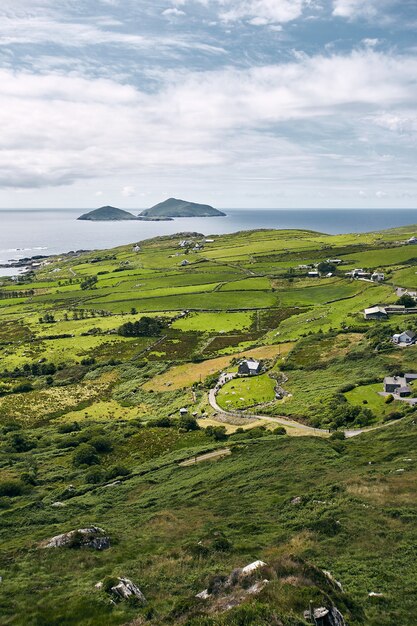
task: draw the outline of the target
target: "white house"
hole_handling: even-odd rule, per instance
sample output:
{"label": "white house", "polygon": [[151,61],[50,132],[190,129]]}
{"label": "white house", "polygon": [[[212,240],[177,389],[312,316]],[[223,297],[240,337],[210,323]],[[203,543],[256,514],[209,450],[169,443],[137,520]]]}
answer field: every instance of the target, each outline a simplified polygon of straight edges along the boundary
{"label": "white house", "polygon": [[371,280],[375,282],[382,282],[385,280],[385,276],[384,273],[378,272],[374,272],[371,277]]}
{"label": "white house", "polygon": [[392,341],[396,344],[400,344],[411,345],[416,342],[416,334],[414,331],[410,330],[406,330],[401,333],[394,334],[392,337]]}
{"label": "white house", "polygon": [[410,244],[417,244],[417,237],[415,236],[413,236],[409,239],[408,239],[407,243]]}

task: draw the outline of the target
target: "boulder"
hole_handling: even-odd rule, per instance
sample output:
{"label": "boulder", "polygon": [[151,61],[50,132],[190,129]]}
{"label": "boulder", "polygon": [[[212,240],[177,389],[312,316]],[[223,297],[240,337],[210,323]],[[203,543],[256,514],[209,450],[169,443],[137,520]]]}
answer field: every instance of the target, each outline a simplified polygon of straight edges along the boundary
{"label": "boulder", "polygon": [[110,591],[119,598],[123,600],[127,600],[131,598],[135,598],[139,602],[142,604],[146,604],[146,598],[138,587],[131,580],[127,578],[118,578],[119,581],[117,585],[111,587]]}
{"label": "boulder", "polygon": [[59,548],[63,547],[74,548],[92,548],[96,550],[103,550],[110,547],[110,538],[106,535],[104,530],[93,525],[92,527],[70,531],[53,537],[45,542],[41,547],[50,548]]}

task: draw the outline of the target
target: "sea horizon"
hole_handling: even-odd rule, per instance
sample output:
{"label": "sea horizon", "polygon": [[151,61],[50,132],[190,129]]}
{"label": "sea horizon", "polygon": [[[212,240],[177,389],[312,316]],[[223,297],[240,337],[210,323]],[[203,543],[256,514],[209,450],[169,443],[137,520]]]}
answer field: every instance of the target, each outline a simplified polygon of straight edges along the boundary
{"label": "sea horizon", "polygon": [[[301,229],[330,234],[342,234],[367,232],[417,224],[417,209],[272,209],[223,209],[227,214],[223,217],[191,218],[176,218],[171,221],[155,222],[131,221],[107,222],[93,222],[76,220],[87,209],[0,209],[0,265],[39,255],[51,256],[77,250],[101,250],[129,244],[160,236],[173,235],[183,232],[198,232],[206,236],[228,234],[235,232],[260,229]],[[0,268],[0,276],[13,275],[13,271],[7,268]],[[128,209],[133,213],[141,209]]]}

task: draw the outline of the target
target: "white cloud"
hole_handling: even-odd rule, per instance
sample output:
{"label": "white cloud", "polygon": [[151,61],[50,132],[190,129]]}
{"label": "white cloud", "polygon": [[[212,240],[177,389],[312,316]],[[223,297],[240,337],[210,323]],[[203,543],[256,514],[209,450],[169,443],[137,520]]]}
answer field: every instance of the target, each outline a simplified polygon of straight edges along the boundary
{"label": "white cloud", "polygon": [[136,191],[135,187],[131,186],[126,186],[122,188],[121,195],[128,198],[136,195]]}
{"label": "white cloud", "polygon": [[341,17],[349,19],[361,19],[359,18],[373,19],[379,16],[383,17],[386,9],[391,6],[396,4],[399,0],[333,0],[333,15],[337,17]]}
{"label": "white cloud", "polygon": [[270,23],[285,23],[296,19],[302,15],[305,4],[305,0],[240,0],[236,1],[227,0],[223,3],[226,5],[226,10],[221,13],[221,17],[226,21],[232,21],[243,18],[250,19],[252,24],[259,25]]}
{"label": "white cloud", "polygon": [[167,9],[162,12],[162,15],[168,17],[181,17],[186,15],[186,13],[185,12],[174,7],[174,8]]}
{"label": "white cloud", "polygon": [[[342,177],[362,174],[364,165],[351,146],[347,149],[353,154],[346,156],[345,129],[358,149],[360,131],[364,126],[378,128],[381,134],[396,125],[395,117],[413,109],[417,96],[417,57],[391,56],[362,49],[349,55],[302,57],[293,62],[242,70],[230,69],[207,72],[173,72],[166,75],[158,90],[148,93],[112,80],[88,79],[73,75],[62,76],[52,72],[44,75],[0,70],[0,186],[4,188],[36,188],[70,184],[81,180],[128,176],[133,179],[139,175],[186,171],[189,176],[200,168],[207,172],[214,167],[223,172],[237,167],[252,175],[274,175],[274,171],[291,178],[323,176],[323,164]],[[381,158],[373,156],[375,171],[381,172]],[[372,175],[370,156],[365,154],[366,172]],[[128,186],[123,190],[129,194],[132,187]],[[331,137],[331,149],[325,142]],[[379,109],[384,102],[384,113]],[[395,166],[386,162],[386,168]]]}

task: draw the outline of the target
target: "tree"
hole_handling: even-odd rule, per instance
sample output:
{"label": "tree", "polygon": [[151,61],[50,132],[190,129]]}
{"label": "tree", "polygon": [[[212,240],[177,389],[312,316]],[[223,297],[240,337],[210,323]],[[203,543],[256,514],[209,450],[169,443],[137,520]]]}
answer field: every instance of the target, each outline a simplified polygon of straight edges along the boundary
{"label": "tree", "polygon": [[153,318],[145,316],[134,322],[127,322],[119,327],[118,334],[125,337],[135,337],[146,336],[148,337],[160,335],[164,325],[162,321],[157,318]]}
{"label": "tree", "polygon": [[333,264],[326,261],[322,261],[324,262],[319,263],[317,268],[320,273],[325,274],[330,273],[334,273],[337,269],[336,265]]}
{"label": "tree", "polygon": [[87,276],[82,282],[81,280],[80,287],[83,291],[84,290],[95,288],[95,286],[98,281],[98,280],[97,276]]}
{"label": "tree", "polygon": [[178,424],[179,428],[184,430],[188,432],[189,431],[199,430],[199,426],[195,418],[192,416],[186,414],[180,416]]}
{"label": "tree", "polygon": [[78,467],[84,465],[90,466],[92,465],[99,464],[99,458],[96,450],[92,445],[86,444],[81,444],[74,453],[73,458],[73,462],[74,466]]}
{"label": "tree", "polygon": [[212,438],[216,441],[223,441],[227,439],[228,438],[226,430],[227,429],[223,426],[208,426],[205,431],[208,436]]}
{"label": "tree", "polygon": [[416,302],[414,298],[408,294],[404,294],[397,300],[397,304],[405,306],[407,308],[412,308],[416,306]]}

